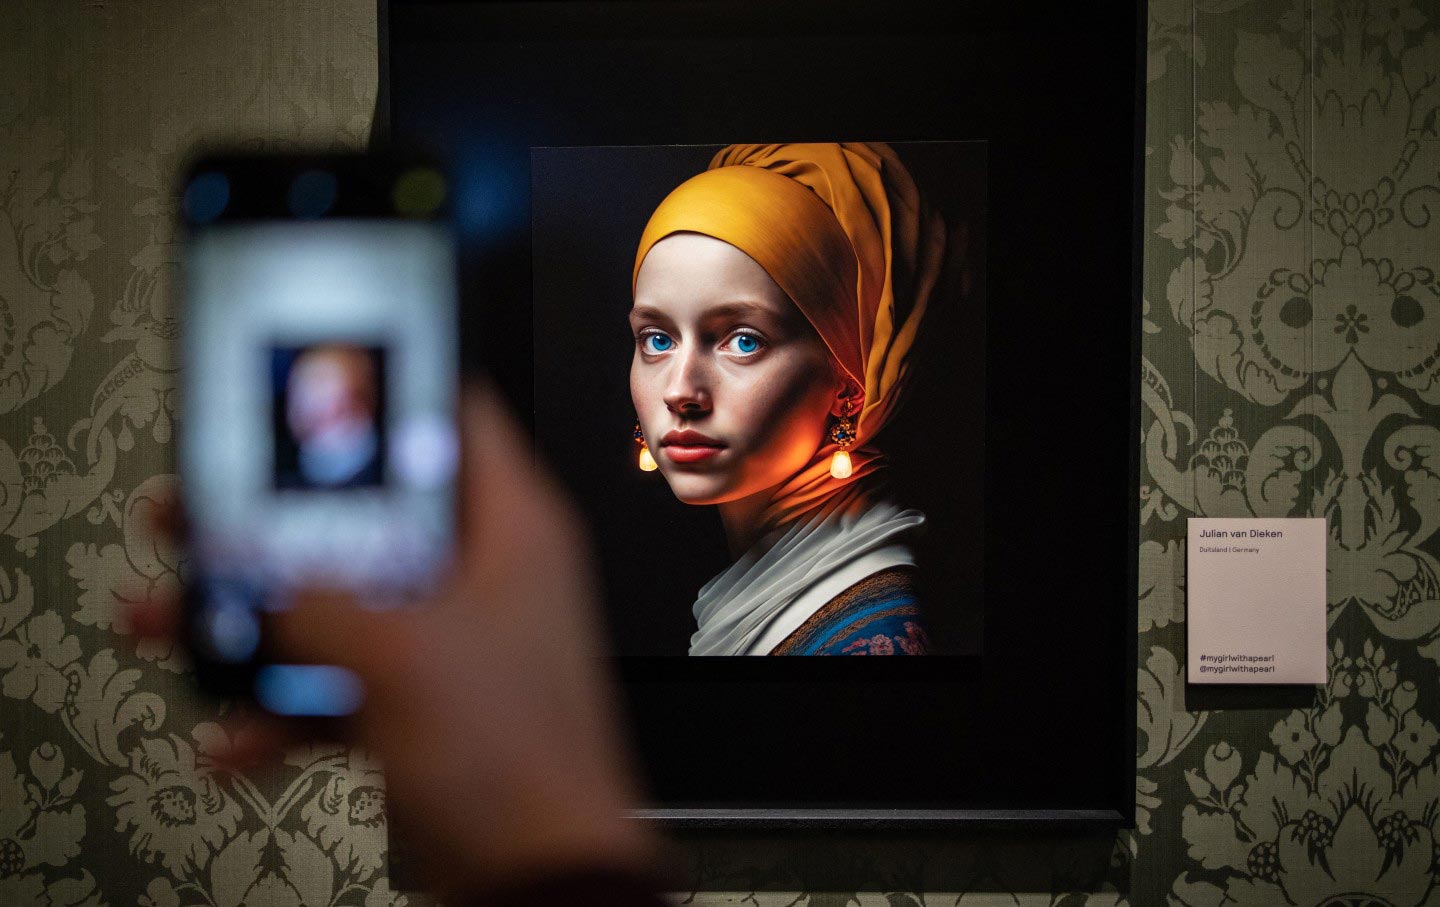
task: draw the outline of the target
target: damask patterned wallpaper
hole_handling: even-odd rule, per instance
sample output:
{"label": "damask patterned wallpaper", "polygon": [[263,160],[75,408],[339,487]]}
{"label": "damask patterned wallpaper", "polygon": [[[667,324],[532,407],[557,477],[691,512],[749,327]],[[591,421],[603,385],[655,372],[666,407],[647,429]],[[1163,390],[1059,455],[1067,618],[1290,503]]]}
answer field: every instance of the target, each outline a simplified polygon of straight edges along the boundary
{"label": "damask patterned wallpaper", "polygon": [[[684,840],[675,855],[696,890],[677,897],[685,903],[889,907],[948,904],[1409,905],[1438,900],[1440,815],[1440,539],[1440,226],[1430,222],[1440,198],[1440,5],[1398,0],[1151,0],[1148,41],[1142,449],[1136,786],[1140,826],[1114,840],[1043,835],[899,838],[738,837]],[[175,384],[170,173],[197,140],[242,140],[265,147],[365,141],[376,82],[374,0],[7,1],[0,9],[0,662],[0,905],[397,905],[421,899],[395,893],[386,874],[382,780],[362,752],[299,751],[280,772],[222,777],[207,760],[218,739],[215,709],[188,694],[178,653],[136,643],[116,619],[118,590],[177,583],[177,558],[141,531],[156,494],[171,483]],[[1182,673],[1184,517],[1322,515],[1330,522],[1331,683],[1317,691],[1223,695],[1185,690]]]}

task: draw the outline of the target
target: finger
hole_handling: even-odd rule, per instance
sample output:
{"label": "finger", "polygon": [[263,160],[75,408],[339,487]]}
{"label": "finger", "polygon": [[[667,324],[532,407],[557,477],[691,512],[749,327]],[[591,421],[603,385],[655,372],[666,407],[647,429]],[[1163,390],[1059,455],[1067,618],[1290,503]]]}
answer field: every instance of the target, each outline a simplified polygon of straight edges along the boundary
{"label": "finger", "polygon": [[178,489],[170,488],[157,494],[147,512],[147,520],[146,527],[151,534],[173,541],[182,538],[186,527],[186,520],[179,500]]}
{"label": "finger", "polygon": [[222,722],[230,742],[229,747],[215,755],[217,765],[223,770],[231,772],[244,772],[258,767],[272,765],[281,761],[286,751],[314,739],[314,729],[296,719],[284,719],[247,706]]}
{"label": "finger", "polygon": [[405,611],[380,611],[359,604],[351,593],[331,589],[310,589],[296,594],[287,608],[266,614],[265,634],[271,660],[305,664],[329,664],[348,668],[362,677],[374,676],[401,661],[404,654],[401,647],[407,643],[410,635]]}
{"label": "finger", "polygon": [[516,554],[526,557],[525,547],[535,541],[568,544],[581,551],[584,544],[578,517],[559,488],[538,465],[535,446],[497,394],[489,386],[477,385],[466,388],[461,409],[462,468],[459,492],[462,502],[462,535],[467,549],[490,562]]}
{"label": "finger", "polygon": [[460,417],[461,449],[461,469],[457,489],[460,501],[460,531],[463,538],[472,540],[493,533],[488,527],[492,513],[514,505],[525,495],[526,479],[532,469],[533,452],[522,436],[520,428],[495,391],[487,385],[474,385],[466,388],[462,398]]}
{"label": "finger", "polygon": [[166,641],[178,638],[181,634],[181,611],[179,602],[169,598],[152,598],[140,597],[130,599],[123,605],[119,622],[126,627],[131,634],[140,639]]}

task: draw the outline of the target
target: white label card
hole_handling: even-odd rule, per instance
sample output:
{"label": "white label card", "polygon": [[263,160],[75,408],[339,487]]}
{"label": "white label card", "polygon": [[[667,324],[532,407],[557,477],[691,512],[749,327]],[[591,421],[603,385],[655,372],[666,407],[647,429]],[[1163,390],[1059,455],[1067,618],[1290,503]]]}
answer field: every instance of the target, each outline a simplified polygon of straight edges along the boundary
{"label": "white label card", "polygon": [[1200,684],[1322,684],[1326,682],[1326,521],[1322,518],[1239,519],[1191,517],[1188,521],[1187,567],[1187,657],[1189,682]]}

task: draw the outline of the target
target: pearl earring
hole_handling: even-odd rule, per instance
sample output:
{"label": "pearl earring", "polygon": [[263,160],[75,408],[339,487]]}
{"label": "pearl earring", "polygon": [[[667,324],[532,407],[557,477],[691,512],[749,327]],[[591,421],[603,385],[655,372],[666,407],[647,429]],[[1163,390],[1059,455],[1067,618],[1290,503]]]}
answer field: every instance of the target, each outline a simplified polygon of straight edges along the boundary
{"label": "pearl earring", "polygon": [[642,471],[653,471],[657,469],[658,465],[650,451],[644,437],[640,424],[637,419],[633,432],[633,438],[640,446],[638,465]]}

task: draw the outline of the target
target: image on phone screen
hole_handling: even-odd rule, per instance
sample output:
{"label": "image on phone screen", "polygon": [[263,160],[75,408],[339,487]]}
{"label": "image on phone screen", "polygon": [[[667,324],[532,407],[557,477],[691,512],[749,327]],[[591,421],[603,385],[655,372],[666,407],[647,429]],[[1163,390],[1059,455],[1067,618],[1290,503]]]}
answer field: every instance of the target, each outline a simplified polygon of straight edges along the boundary
{"label": "image on phone screen", "polygon": [[271,349],[271,383],[273,438],[274,488],[280,490],[326,491],[380,486],[385,477],[386,421],[384,393],[385,355],[383,348],[345,343],[323,342],[300,347],[278,346]]}

